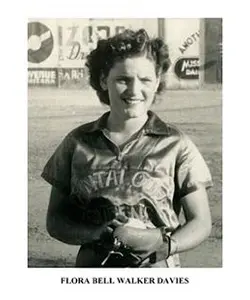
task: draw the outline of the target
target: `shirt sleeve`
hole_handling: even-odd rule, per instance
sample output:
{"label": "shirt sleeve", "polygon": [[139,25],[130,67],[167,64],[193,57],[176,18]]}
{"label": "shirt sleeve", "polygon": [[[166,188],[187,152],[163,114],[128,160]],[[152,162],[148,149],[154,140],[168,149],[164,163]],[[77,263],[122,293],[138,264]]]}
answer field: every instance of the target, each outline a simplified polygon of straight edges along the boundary
{"label": "shirt sleeve", "polygon": [[209,169],[205,161],[200,152],[192,141],[185,135],[181,143],[181,147],[177,161],[177,175],[176,173],[177,183],[178,187],[180,196],[183,197],[199,189],[200,186],[202,185],[206,188],[213,186],[211,174]]}
{"label": "shirt sleeve", "polygon": [[63,192],[63,193],[70,194],[71,178],[71,165],[74,148],[73,138],[72,138],[71,134],[68,134],[57,148],[46,164],[41,175],[41,177],[53,186],[57,188]]}

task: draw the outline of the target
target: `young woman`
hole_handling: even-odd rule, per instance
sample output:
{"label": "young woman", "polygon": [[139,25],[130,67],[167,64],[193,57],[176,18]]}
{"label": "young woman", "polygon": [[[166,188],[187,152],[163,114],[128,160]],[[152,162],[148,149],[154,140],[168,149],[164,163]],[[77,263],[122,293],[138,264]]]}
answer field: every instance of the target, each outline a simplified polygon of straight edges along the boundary
{"label": "young woman", "polygon": [[[90,53],[87,59],[91,85],[95,90],[101,102],[109,105],[110,111],[101,116],[98,120],[83,125],[75,129],[67,135],[45,166],[42,177],[52,185],[51,194],[47,217],[47,230],[52,237],[65,243],[81,246],[76,261],[76,267],[180,267],[178,253],[194,248],[209,236],[211,229],[211,219],[206,189],[212,185],[210,173],[205,162],[200,153],[189,137],[172,125],[162,121],[150,108],[155,99],[156,93],[160,92],[163,86],[162,78],[169,68],[170,63],[167,45],[160,38],[150,39],[144,29],[135,32],[129,30],[108,39],[99,41],[95,50]],[[182,206],[187,222],[181,227],[178,218]]]}

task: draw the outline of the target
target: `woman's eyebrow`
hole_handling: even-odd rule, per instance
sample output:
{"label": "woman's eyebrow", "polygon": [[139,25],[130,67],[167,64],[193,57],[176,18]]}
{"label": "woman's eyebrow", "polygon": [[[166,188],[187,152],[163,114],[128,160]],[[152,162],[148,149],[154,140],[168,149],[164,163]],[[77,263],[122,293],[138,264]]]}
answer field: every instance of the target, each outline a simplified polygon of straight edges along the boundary
{"label": "woman's eyebrow", "polygon": [[[130,74],[122,73],[124,74],[119,74],[115,76],[117,77],[122,77],[133,78],[134,76]],[[151,78],[153,77],[149,75],[137,74],[138,75],[134,75],[140,78]]]}
{"label": "woman's eyebrow", "polygon": [[119,74],[121,75],[117,75],[116,78],[133,78],[133,76],[126,74],[121,74],[123,75]]}
{"label": "woman's eyebrow", "polygon": [[116,75],[117,77],[120,76],[128,76],[132,77],[131,74],[125,73],[121,73]]}

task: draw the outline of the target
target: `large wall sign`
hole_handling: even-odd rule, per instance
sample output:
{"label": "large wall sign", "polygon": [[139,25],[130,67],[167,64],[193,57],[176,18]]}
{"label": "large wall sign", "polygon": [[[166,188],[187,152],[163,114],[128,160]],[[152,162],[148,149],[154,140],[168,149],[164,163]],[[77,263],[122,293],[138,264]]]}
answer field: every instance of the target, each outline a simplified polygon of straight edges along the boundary
{"label": "large wall sign", "polygon": [[91,50],[95,48],[99,39],[103,38],[107,38],[123,31],[127,28],[139,29],[140,28],[147,28],[151,35],[156,35],[157,31],[157,19],[62,19],[57,21],[58,29],[57,35],[58,37],[58,54],[60,67],[65,68],[84,68],[86,57]]}

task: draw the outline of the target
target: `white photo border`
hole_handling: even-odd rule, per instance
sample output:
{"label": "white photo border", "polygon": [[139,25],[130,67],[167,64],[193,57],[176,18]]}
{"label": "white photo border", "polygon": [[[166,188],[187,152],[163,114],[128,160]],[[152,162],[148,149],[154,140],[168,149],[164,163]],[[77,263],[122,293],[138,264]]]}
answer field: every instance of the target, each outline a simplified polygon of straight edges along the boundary
{"label": "white photo border", "polygon": [[[241,12],[225,13],[226,3],[211,1],[203,4],[199,1],[179,1],[170,4],[165,1],[153,1],[154,6],[146,1],[127,1],[120,3],[116,1],[91,1],[87,3],[83,1],[44,1],[8,1],[5,7],[10,12],[1,17],[4,24],[3,38],[6,42],[1,48],[1,55],[3,66],[1,77],[3,86],[1,128],[2,143],[1,154],[3,165],[2,179],[4,208],[1,219],[3,232],[2,243],[3,272],[5,283],[1,292],[16,298],[34,299],[55,298],[66,299],[76,296],[84,297],[88,296],[98,299],[107,296],[117,296],[121,299],[139,297],[150,299],[157,296],[178,299],[207,299],[225,297],[226,293],[237,292],[243,294],[246,287],[246,276],[243,271],[246,267],[247,253],[246,241],[249,237],[244,234],[245,223],[248,219],[249,203],[246,191],[248,184],[248,136],[246,129],[248,125],[248,65],[249,35],[246,30],[249,17],[246,13],[247,9],[242,6]],[[27,269],[27,220],[28,216],[27,191],[27,148],[28,144],[27,123],[27,90],[26,35],[28,18],[44,17],[49,18],[62,17],[73,18],[93,17],[110,17],[170,17],[174,18],[193,17],[223,17],[224,64],[223,120],[223,268],[213,269],[172,269],[167,271],[162,269],[138,270],[86,270],[70,269]],[[184,285],[100,285],[61,285],[60,277],[81,277],[125,275],[131,276],[189,277],[190,284]]]}

